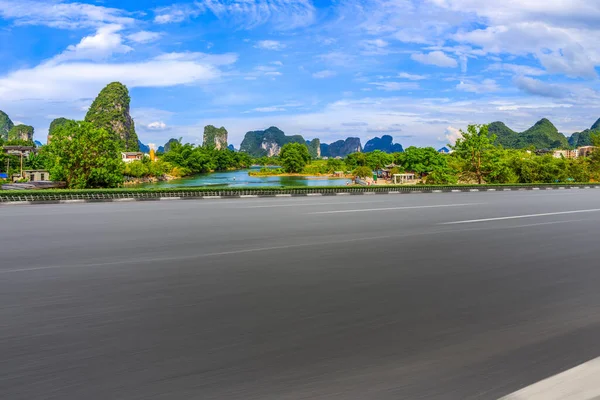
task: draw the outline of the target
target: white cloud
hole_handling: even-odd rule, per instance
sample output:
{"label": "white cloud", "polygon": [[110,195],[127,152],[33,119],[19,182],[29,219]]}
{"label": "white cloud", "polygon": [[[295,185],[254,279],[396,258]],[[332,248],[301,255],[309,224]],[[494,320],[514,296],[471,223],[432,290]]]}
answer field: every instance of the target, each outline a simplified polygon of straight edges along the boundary
{"label": "white cloud", "polygon": [[312,74],[312,77],[315,78],[320,79],[332,77],[336,75],[336,72],[331,70],[321,70],[323,71],[319,71]]}
{"label": "white cloud", "polygon": [[363,54],[370,55],[385,55],[390,53],[392,51],[388,47],[389,43],[382,39],[371,39],[367,40],[361,40],[360,45],[363,49]]}
{"label": "white cloud", "polygon": [[272,61],[270,64],[278,66],[283,66],[283,63],[280,61]]}
{"label": "white cloud", "polygon": [[68,61],[83,60],[100,60],[108,58],[115,54],[121,54],[128,53],[134,49],[122,43],[122,37],[119,32],[124,28],[120,25],[113,25],[101,26],[94,35],[86,36],[76,45],[71,45],[62,53],[52,58],[48,63],[54,64]]}
{"label": "white cloud", "polygon": [[423,75],[412,74],[404,72],[400,72],[402,73],[398,73],[397,77],[403,79],[405,79],[415,81],[427,79],[427,77]]}
{"label": "white cloud", "polygon": [[483,93],[494,92],[500,90],[500,88],[495,80],[489,79],[485,79],[480,82],[466,81],[462,81],[455,87],[459,90],[467,92],[478,93]]}
{"label": "white cloud", "polygon": [[162,38],[163,34],[159,32],[141,31],[134,33],[127,36],[128,39],[136,43],[147,43],[152,42],[158,40],[161,36]]}
{"label": "white cloud", "polygon": [[462,137],[460,130],[451,126],[448,126],[445,130],[445,137],[448,142],[450,145],[454,145],[458,139]]}
{"label": "white cloud", "polygon": [[572,77],[580,77],[593,79],[598,77],[595,67],[595,64],[590,57],[582,47],[573,45],[571,48],[560,49],[560,51],[553,51],[550,53],[539,53],[538,57],[541,63],[550,74],[563,74]]}
{"label": "white cloud", "polygon": [[525,65],[506,63],[496,63],[489,66],[486,70],[489,71],[507,71],[514,74],[518,75],[531,76],[538,76],[545,75],[547,72],[542,69]]}
{"label": "white cloud", "polygon": [[195,3],[204,11],[209,11],[219,18],[227,21],[238,27],[249,29],[268,23],[270,27],[280,30],[288,30],[297,28],[307,26],[313,23],[315,18],[315,9],[310,0],[205,0],[201,3]]}
{"label": "white cloud", "polygon": [[160,121],[156,121],[148,124],[147,127],[148,129],[158,131],[165,130],[167,129],[167,125],[164,122]]}
{"label": "white cloud", "polygon": [[3,19],[12,20],[18,25],[43,25],[55,28],[68,29],[76,29],[93,27],[97,27],[107,24],[114,24],[127,25],[134,22],[133,18],[126,16],[128,14],[123,10],[75,2],[69,3],[57,1],[19,0],[15,1],[7,0],[0,0],[0,15]]}
{"label": "white cloud", "polygon": [[176,4],[166,7],[161,7],[154,10],[155,15],[154,22],[158,24],[178,23],[190,18],[194,17],[200,14],[201,10],[197,6],[193,4]]}
{"label": "white cloud", "polygon": [[267,76],[281,76],[282,74],[281,72],[277,71],[268,71],[270,72],[265,72],[264,75]]}
{"label": "white cloud", "polygon": [[421,53],[416,53],[411,55],[411,59],[420,63],[442,67],[454,68],[458,66],[456,59],[450,57],[441,51],[433,51],[427,54]]}
{"label": "white cloud", "polygon": [[270,107],[263,107],[255,108],[251,111],[260,112],[265,112],[263,113],[271,112],[275,112],[286,111],[286,109],[282,107],[272,106]]}
{"label": "white cloud", "polygon": [[260,40],[262,41],[258,41],[254,47],[257,48],[268,50],[272,50],[277,51],[283,50],[286,46],[286,45],[278,41],[272,40]]}
{"label": "white cloud", "polygon": [[276,30],[288,30],[306,26],[313,23],[315,16],[315,10],[310,0],[206,0],[195,2],[191,4],[175,4],[171,6],[155,9],[155,22],[161,24],[181,22],[204,13],[210,13],[234,26],[239,29],[251,29],[261,25],[268,24]]}
{"label": "white cloud", "polygon": [[46,63],[33,68],[24,69],[13,72],[0,78],[0,97],[8,101],[35,99],[47,101],[58,100],[71,100],[94,97],[105,84],[115,81],[119,81],[130,87],[165,87],[184,84],[213,81],[221,76],[220,72],[214,65],[192,61],[167,61],[152,60],[132,63],[101,63],[75,62],[59,64]]}
{"label": "white cloud", "polygon": [[235,63],[239,57],[234,53],[213,54],[198,52],[173,52],[171,53],[164,53],[154,58],[154,60],[161,61],[192,61],[215,65],[227,65]]}
{"label": "white cloud", "polygon": [[418,83],[412,82],[373,82],[369,84],[376,86],[379,89],[387,91],[413,90],[419,89]]}

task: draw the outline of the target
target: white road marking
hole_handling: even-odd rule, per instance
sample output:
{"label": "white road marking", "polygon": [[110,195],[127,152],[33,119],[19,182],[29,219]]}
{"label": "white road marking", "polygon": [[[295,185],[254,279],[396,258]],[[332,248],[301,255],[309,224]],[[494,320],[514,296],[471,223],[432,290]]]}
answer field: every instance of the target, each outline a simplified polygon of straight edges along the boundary
{"label": "white road marking", "polygon": [[329,214],[350,213],[365,212],[388,211],[396,210],[419,209],[435,208],[450,207],[458,207],[475,205],[479,205],[484,203],[465,203],[463,204],[448,204],[425,206],[412,206],[396,207],[376,208],[364,209],[342,210],[326,211],[312,212],[307,214]]}
{"label": "white road marking", "polygon": [[578,210],[558,212],[534,214],[511,216],[490,218],[469,220],[457,221],[442,223],[439,225],[446,225],[463,224],[484,222],[506,220],[541,217],[545,216],[564,215],[582,213],[600,212],[600,209],[589,209],[585,210]]}
{"label": "white road marking", "polygon": [[513,393],[501,398],[500,400],[591,400],[600,398],[600,357],[592,360],[546,379]]}
{"label": "white road marking", "polygon": [[181,200],[181,197],[160,197],[160,200],[163,201],[177,200]]}

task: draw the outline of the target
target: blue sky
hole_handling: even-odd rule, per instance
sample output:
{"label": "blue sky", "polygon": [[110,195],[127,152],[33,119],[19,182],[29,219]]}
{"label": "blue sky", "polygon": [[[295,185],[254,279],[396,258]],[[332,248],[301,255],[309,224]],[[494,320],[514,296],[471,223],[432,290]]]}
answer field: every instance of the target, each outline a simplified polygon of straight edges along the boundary
{"label": "blue sky", "polygon": [[129,86],[137,131],[142,141],[162,144],[172,137],[200,143],[204,125],[226,126],[232,143],[237,147],[247,131],[277,126],[286,132],[327,142],[355,135],[365,140],[388,133],[403,145],[440,146],[455,140],[458,130],[470,123],[485,123],[500,119],[516,130],[526,129],[542,117],[550,118],[565,135],[589,127],[600,115],[598,67],[600,63],[600,2],[585,0],[406,0],[374,1],[207,0],[190,2],[115,0],[74,2],[55,0],[0,0],[0,106],[13,120],[35,126],[37,139],[44,141],[50,121],[58,116],[81,119],[96,94],[109,82],[120,81]]}

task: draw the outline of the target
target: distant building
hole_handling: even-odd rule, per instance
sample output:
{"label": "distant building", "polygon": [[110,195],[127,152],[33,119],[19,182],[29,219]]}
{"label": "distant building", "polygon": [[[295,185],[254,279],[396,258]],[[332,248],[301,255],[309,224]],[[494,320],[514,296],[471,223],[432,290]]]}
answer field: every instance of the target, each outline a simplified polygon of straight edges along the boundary
{"label": "distant building", "polygon": [[33,146],[8,145],[7,145],[3,147],[3,151],[8,154],[13,155],[18,155],[22,157],[26,157],[29,158],[30,153],[36,153],[37,149]]}
{"label": "distant building", "polygon": [[573,150],[555,150],[553,154],[554,158],[559,158],[563,157],[572,159],[582,157],[588,157],[596,150],[596,146],[584,146]]}
{"label": "distant building", "polygon": [[584,147],[579,147],[577,150],[578,153],[578,157],[587,157],[591,155],[596,149],[596,147],[594,146],[582,146]]}
{"label": "distant building", "polygon": [[135,161],[140,161],[143,159],[143,155],[144,156],[142,152],[123,152],[121,153],[122,157],[122,161],[126,163],[129,163]]}
{"label": "distant building", "polygon": [[443,148],[438,149],[438,153],[447,154],[448,154],[452,151],[446,147],[441,147]]}
{"label": "distant building", "polygon": [[554,159],[555,158],[565,158],[570,159],[577,158],[579,154],[577,150],[555,150],[553,154]]}
{"label": "distant building", "polygon": [[24,170],[23,172],[23,176],[30,182],[49,181],[50,175],[48,171],[46,170]]}

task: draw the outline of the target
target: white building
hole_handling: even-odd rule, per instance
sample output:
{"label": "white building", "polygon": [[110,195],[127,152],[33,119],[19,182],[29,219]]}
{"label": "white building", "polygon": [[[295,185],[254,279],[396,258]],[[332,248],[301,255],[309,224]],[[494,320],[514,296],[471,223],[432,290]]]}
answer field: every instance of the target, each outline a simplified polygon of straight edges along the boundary
{"label": "white building", "polygon": [[143,153],[141,152],[122,152],[122,161],[126,163],[129,163],[135,161],[141,161],[143,158]]}

